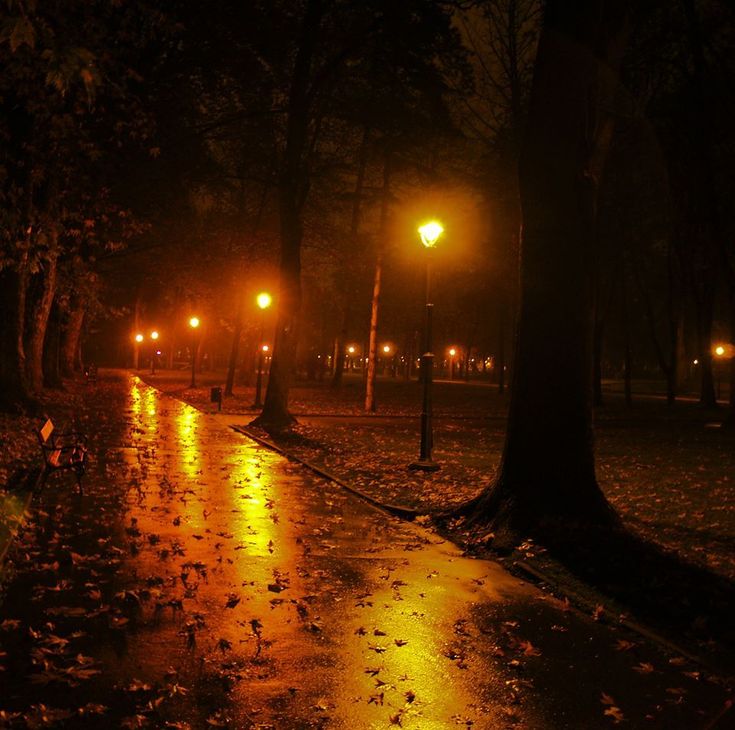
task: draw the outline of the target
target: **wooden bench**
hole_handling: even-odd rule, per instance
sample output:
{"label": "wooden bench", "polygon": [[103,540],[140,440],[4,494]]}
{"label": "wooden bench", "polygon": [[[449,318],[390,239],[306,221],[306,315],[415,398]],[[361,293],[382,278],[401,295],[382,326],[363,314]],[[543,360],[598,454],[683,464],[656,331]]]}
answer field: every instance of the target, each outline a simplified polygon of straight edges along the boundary
{"label": "wooden bench", "polygon": [[86,437],[77,431],[68,431],[62,432],[56,429],[50,417],[37,432],[44,460],[44,467],[40,482],[40,489],[44,486],[49,475],[54,472],[64,470],[74,471],[80,495],[82,492],[82,478],[86,470],[87,454]]}

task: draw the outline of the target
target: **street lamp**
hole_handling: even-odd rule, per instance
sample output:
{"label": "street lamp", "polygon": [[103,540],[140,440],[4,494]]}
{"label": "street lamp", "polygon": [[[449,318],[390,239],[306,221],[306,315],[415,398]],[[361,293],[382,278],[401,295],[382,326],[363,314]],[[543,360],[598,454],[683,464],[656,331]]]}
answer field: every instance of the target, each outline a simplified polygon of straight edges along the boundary
{"label": "street lamp", "polygon": [[135,344],[134,349],[134,369],[137,370],[139,369],[140,346],[144,339],[143,333],[136,333],[134,337]]}
{"label": "street lamp", "polygon": [[195,374],[196,362],[196,358],[198,346],[198,329],[200,325],[199,317],[193,316],[189,320],[189,324],[192,333],[191,352],[191,381],[189,387],[193,389],[196,388]]}
{"label": "street lamp", "polygon": [[152,342],[151,347],[150,361],[151,373],[153,376],[155,373],[155,366],[156,348],[154,343],[159,339],[159,334],[157,330],[153,330],[150,334],[150,338]]}
{"label": "street lamp", "polygon": [[[727,357],[728,349],[724,344],[720,344],[713,347],[713,353],[718,360],[721,361]],[[716,369],[717,380],[716,384],[717,392],[716,396],[719,401],[721,394],[721,384],[722,366],[718,366]]]}
{"label": "street lamp", "polygon": [[430,221],[419,227],[418,231],[422,243],[426,250],[425,265],[425,307],[424,350],[421,360],[421,368],[423,391],[421,422],[421,434],[420,453],[418,461],[411,463],[408,467],[415,470],[434,471],[439,470],[439,465],[432,460],[433,435],[432,430],[432,384],[433,376],[432,325],[431,280],[430,253],[444,230],[442,225],[436,221]]}
{"label": "street lamp", "polygon": [[457,348],[451,347],[448,352],[450,356],[450,368],[449,379],[453,381],[454,369],[454,359],[457,353]]}
{"label": "street lamp", "polygon": [[258,408],[262,407],[261,395],[262,387],[263,355],[269,349],[267,345],[261,345],[264,335],[265,311],[272,305],[272,298],[270,294],[264,291],[259,293],[256,298],[256,302],[261,311],[260,330],[259,340],[257,374],[255,400],[254,407]]}

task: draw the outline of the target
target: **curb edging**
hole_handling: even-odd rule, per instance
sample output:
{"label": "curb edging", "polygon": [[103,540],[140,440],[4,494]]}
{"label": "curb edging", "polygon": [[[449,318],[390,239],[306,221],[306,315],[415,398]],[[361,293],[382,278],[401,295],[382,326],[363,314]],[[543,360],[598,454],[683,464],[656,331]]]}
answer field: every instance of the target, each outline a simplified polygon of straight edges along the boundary
{"label": "curb edging", "polygon": [[336,484],[345,490],[376,508],[393,516],[412,522],[421,513],[413,509],[384,503],[357,489],[330,472],[307,461],[285,450],[274,442],[255,434],[245,426],[231,425],[231,429],[246,436],[257,443],[306,468],[321,477]]}

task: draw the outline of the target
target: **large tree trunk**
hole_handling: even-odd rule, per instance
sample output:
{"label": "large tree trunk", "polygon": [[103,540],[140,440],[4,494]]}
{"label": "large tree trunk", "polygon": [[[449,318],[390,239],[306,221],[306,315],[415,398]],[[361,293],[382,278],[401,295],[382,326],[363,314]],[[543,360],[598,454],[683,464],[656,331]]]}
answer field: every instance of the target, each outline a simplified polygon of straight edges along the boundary
{"label": "large tree trunk", "polygon": [[510,545],[526,535],[554,535],[584,526],[611,526],[618,521],[596,482],[592,427],[592,261],[590,246],[593,236],[598,181],[612,132],[612,122],[601,115],[601,103],[610,103],[614,79],[604,75],[617,67],[622,50],[623,21],[620,3],[606,3],[601,0],[550,0],[546,6],[531,94],[529,116],[520,163],[520,185],[523,219],[521,261],[521,303],[506,441],[500,468],[492,486],[459,511],[484,532],[491,528],[499,545]]}
{"label": "large tree trunk", "polygon": [[323,11],[321,0],[308,0],[305,9],[299,46],[295,58],[288,104],[288,116],[283,166],[279,176],[278,191],[281,253],[279,271],[278,313],[270,371],[263,410],[253,423],[267,428],[278,429],[287,427],[295,421],[288,409],[289,389],[295,366],[298,331],[298,316],[301,304],[301,243],[303,235],[301,213],[307,190],[307,176],[305,156],[307,147],[311,100],[309,80],[318,33]]}
{"label": "large tree trunk", "polygon": [[61,376],[60,350],[61,336],[61,312],[58,303],[55,301],[52,306],[46,329],[45,337],[43,345],[43,386],[51,388],[63,388],[63,384]]}
{"label": "large tree trunk", "polygon": [[43,266],[42,272],[38,276],[39,290],[27,314],[25,346],[26,354],[26,370],[28,381],[33,392],[38,393],[43,389],[43,349],[47,326],[56,291],[57,265],[58,250],[56,241],[54,240]]}
{"label": "large tree trunk", "polygon": [[83,323],[86,310],[82,301],[78,297],[73,297],[70,309],[67,315],[66,322],[62,330],[61,339],[61,372],[64,377],[73,377],[76,370]]}
{"label": "large tree trunk", "polygon": [[25,311],[26,274],[11,266],[0,272],[0,308],[4,314],[0,318],[0,410],[8,412],[34,411],[36,403],[32,397],[26,376],[25,357],[22,334]]}

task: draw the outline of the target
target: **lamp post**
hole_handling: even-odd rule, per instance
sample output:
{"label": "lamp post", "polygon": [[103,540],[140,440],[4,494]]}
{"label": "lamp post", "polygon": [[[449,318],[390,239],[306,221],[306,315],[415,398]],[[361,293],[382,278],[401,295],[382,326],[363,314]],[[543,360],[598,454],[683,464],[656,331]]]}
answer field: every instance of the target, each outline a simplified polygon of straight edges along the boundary
{"label": "lamp post", "polygon": [[141,333],[137,333],[134,338],[135,343],[134,350],[134,369],[137,370],[139,369],[140,347],[141,344],[144,340],[144,335]]}
{"label": "lamp post", "polygon": [[150,338],[152,342],[151,347],[150,361],[151,373],[153,376],[155,373],[156,343],[159,338],[159,334],[157,330],[153,330],[150,334]]}
{"label": "lamp post", "polygon": [[454,372],[454,359],[457,352],[456,348],[451,347],[448,352],[450,356],[450,368],[449,377],[450,381],[453,380]]}
{"label": "lamp post", "polygon": [[391,354],[391,346],[387,344],[382,347],[382,351],[384,355],[383,362],[382,374],[385,375],[386,369],[390,368],[389,367],[389,357]]}
{"label": "lamp post", "polygon": [[[713,353],[717,360],[721,362],[725,358],[727,350],[724,346],[720,344],[713,348]],[[717,377],[716,390],[717,388],[716,397],[718,401],[721,396],[721,374],[722,366],[718,364],[716,371]]]}
{"label": "lamp post", "polygon": [[254,407],[258,408],[262,407],[261,395],[262,387],[263,355],[269,350],[268,346],[262,344],[264,333],[265,312],[270,306],[272,302],[272,296],[267,292],[262,292],[257,295],[256,299],[257,305],[261,309],[260,331],[258,343],[258,358],[255,399]]}
{"label": "lamp post", "polygon": [[439,465],[432,460],[433,435],[432,430],[432,395],[433,365],[434,355],[432,351],[432,315],[433,305],[431,301],[431,273],[430,260],[431,250],[436,244],[444,229],[441,224],[436,221],[431,221],[419,227],[418,231],[426,252],[425,265],[425,307],[424,350],[421,360],[421,368],[423,391],[421,421],[421,438],[419,459],[408,466],[413,470],[434,471],[439,470]]}
{"label": "lamp post", "polygon": [[197,351],[198,347],[198,329],[200,325],[200,321],[198,317],[194,316],[189,319],[189,324],[192,333],[191,352],[191,381],[189,387],[193,389],[196,388],[195,372]]}

